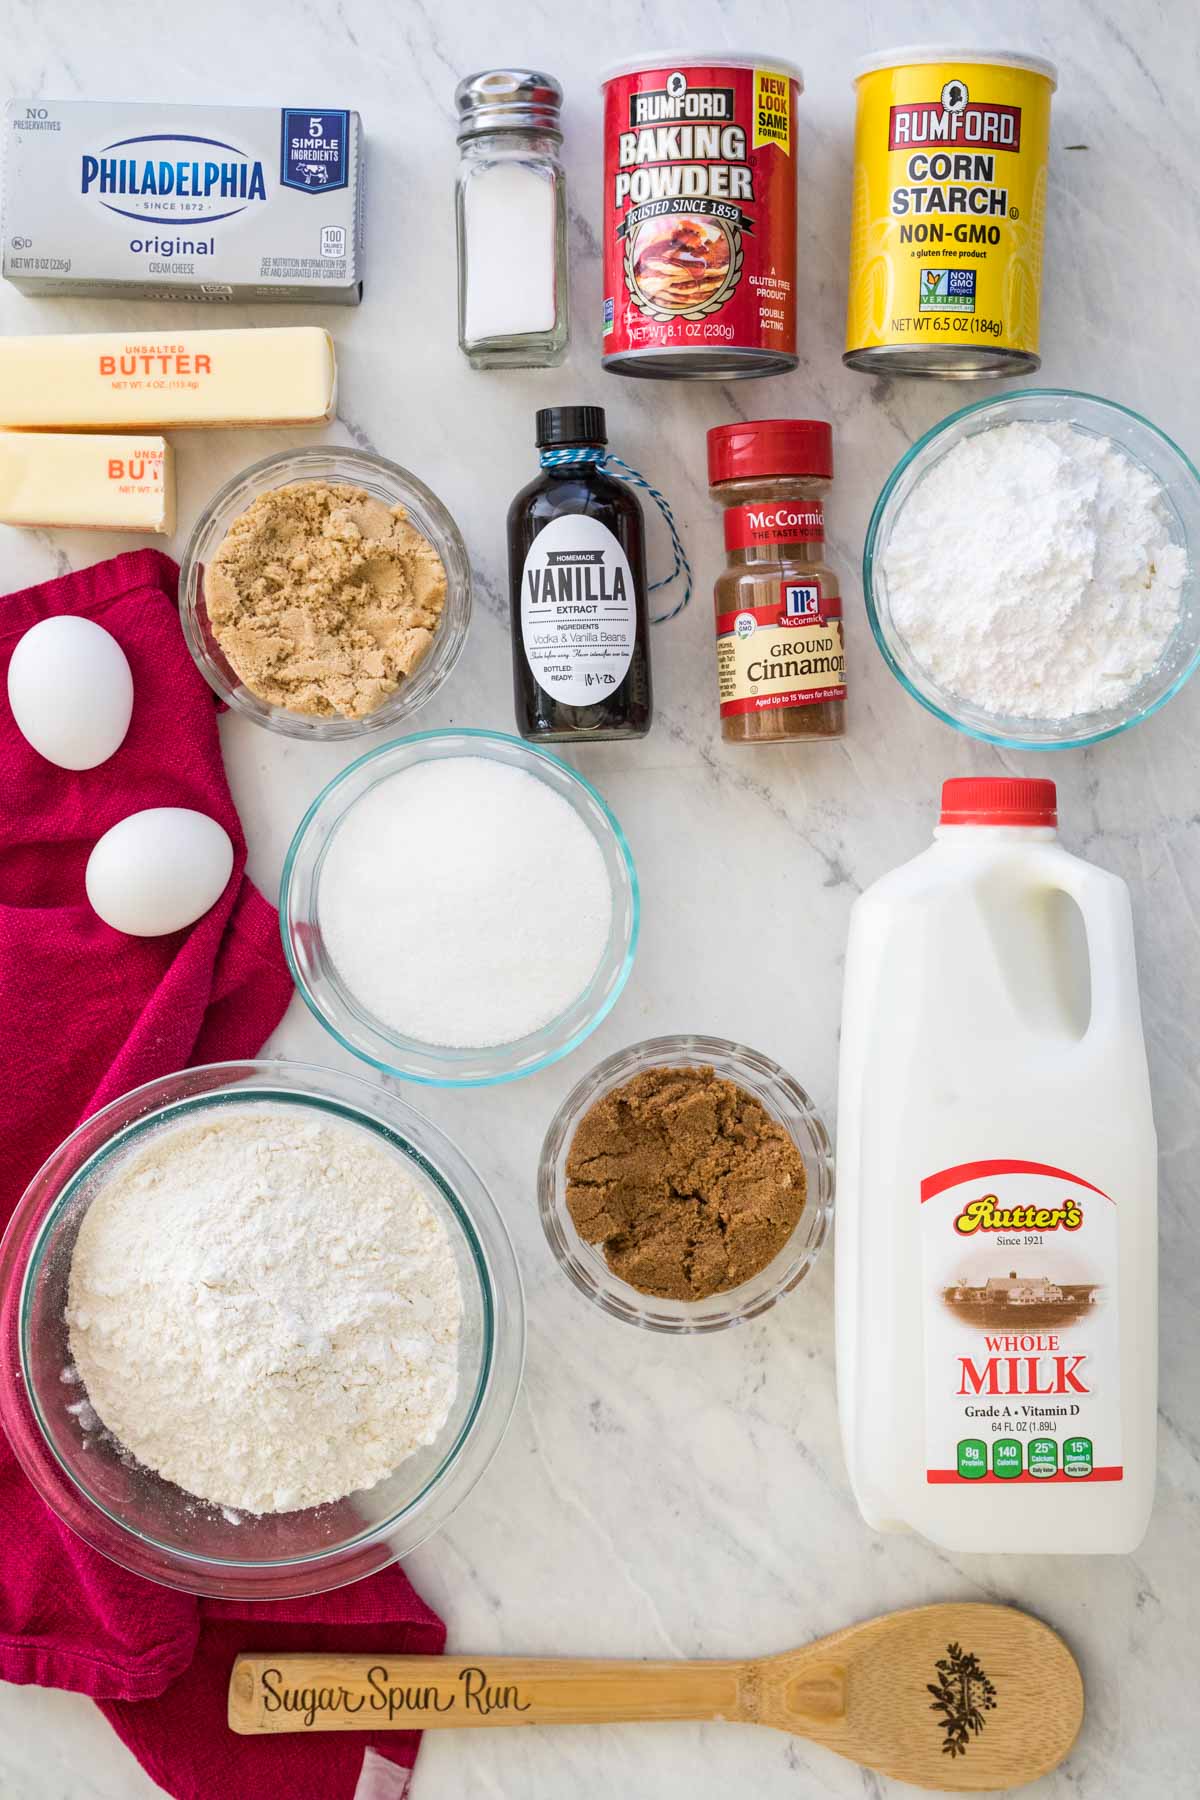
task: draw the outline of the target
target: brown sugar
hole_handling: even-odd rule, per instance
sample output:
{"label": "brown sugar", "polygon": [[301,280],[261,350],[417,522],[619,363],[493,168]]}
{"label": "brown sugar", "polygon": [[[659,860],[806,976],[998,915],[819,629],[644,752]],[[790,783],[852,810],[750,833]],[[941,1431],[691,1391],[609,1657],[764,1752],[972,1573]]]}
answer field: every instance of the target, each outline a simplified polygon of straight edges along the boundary
{"label": "brown sugar", "polygon": [[260,698],[296,713],[357,719],[372,713],[417,669],[429,651],[444,605],[448,582],[438,552],[408,520],[402,506],[389,506],[363,489],[308,480],[262,492],[232,524],[205,573],[205,605],[216,640],[242,683]]}
{"label": "brown sugar", "polygon": [[801,1216],[806,1200],[806,1170],[798,1147],[755,1097],[706,1066],[652,1068],[600,1097],[579,1122],[567,1156],[567,1206],[577,1230],[587,1242],[601,1245],[613,1274],[645,1294],[677,1300],[698,1300],[737,1286],[764,1268],[785,1244]]}

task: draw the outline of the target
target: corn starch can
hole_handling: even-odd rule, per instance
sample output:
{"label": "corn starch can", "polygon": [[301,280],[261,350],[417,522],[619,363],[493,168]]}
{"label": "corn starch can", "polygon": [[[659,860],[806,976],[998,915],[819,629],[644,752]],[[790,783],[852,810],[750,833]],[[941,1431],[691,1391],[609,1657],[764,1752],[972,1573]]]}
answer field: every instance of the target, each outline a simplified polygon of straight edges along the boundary
{"label": "corn starch can", "polygon": [[797,102],[803,86],[800,70],[778,59],[726,52],[634,58],[604,75],[603,366],[611,372],[646,377],[719,380],[784,372],[796,367]]}
{"label": "corn starch can", "polygon": [[1039,368],[1039,315],[1051,100],[1056,84],[1056,68],[1040,58],[1007,52],[920,47],[872,56],[856,72],[857,116],[845,364],[865,372],[967,379],[1025,374]]}

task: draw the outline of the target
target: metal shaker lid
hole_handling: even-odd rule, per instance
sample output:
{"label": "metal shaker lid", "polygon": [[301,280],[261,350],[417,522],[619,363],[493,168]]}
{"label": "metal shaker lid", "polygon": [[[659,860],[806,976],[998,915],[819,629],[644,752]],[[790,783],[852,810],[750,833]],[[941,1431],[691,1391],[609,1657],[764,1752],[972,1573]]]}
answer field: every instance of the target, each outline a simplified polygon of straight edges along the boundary
{"label": "metal shaker lid", "polygon": [[561,137],[560,116],[562,89],[558,81],[546,73],[522,69],[497,69],[476,73],[460,81],[455,90],[455,102],[459,117],[458,142],[481,132],[510,129],[534,130]]}

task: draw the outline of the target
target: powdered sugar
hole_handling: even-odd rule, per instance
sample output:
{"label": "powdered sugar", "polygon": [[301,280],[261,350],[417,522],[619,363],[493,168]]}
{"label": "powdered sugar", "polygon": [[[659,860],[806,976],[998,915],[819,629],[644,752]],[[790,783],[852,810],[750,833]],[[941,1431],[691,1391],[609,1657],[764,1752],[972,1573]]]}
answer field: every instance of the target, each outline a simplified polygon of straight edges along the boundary
{"label": "powdered sugar", "polygon": [[612,919],[612,892],[599,844],[569,803],[542,781],[514,767],[483,757],[449,757],[419,764],[382,781],[361,799],[340,825],[326,853],[318,894],[319,923],[333,962],[350,993],[394,1031],[436,1046],[481,1047],[512,1042],[552,1022],[584,991],[600,963]]}
{"label": "powdered sugar", "polygon": [[1121,704],[1154,667],[1178,621],[1188,557],[1170,537],[1170,515],[1161,485],[1111,438],[1093,436],[1065,422],[1043,423],[1017,421],[978,432],[956,443],[918,482],[899,513],[882,561],[894,625],[924,670],[946,691],[991,713],[1061,720]]}
{"label": "powdered sugar", "polygon": [[98,1192],[82,1222],[71,1266],[66,1314],[75,1369],[86,1387],[86,1404],[136,1459],[192,1494],[227,1509],[269,1513],[318,1505],[371,1486],[440,1434],[456,1393],[461,1300],[456,1261],[443,1224],[398,1157],[364,1128],[285,1105],[232,1105],[148,1139]]}

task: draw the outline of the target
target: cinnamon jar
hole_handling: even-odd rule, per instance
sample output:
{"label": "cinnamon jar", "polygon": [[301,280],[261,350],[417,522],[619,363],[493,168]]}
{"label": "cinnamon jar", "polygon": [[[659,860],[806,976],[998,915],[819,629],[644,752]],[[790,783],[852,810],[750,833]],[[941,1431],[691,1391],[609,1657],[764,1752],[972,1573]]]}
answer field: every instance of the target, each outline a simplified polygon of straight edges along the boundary
{"label": "cinnamon jar", "polygon": [[714,586],[721,735],[729,743],[771,743],[840,737],[844,729],[846,689],[842,610],[838,579],[824,560],[823,501],[833,474],[831,426],[822,420],[754,420],[715,428],[707,434],[710,491],[723,508],[727,565]]}

